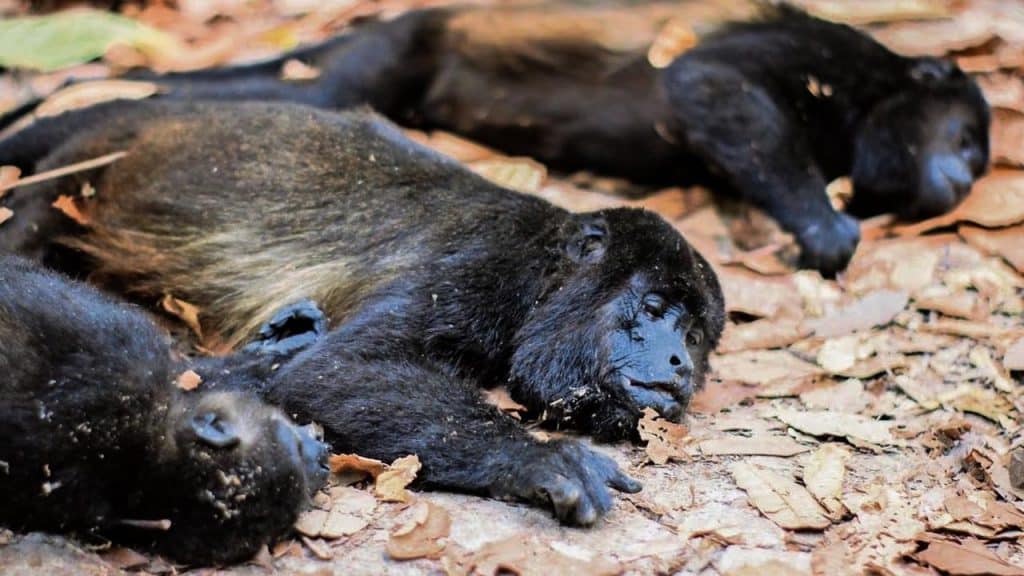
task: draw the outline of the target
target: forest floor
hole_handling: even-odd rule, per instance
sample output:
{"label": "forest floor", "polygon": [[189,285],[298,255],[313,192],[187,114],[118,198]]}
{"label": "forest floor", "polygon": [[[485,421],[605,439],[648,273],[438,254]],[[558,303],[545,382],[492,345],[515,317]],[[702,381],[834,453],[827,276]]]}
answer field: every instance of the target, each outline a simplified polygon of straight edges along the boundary
{"label": "forest floor", "polygon": [[[717,267],[731,320],[713,362],[714,374],[683,427],[645,419],[646,446],[599,446],[645,485],[641,494],[620,497],[607,519],[591,529],[562,528],[545,510],[480,498],[435,492],[410,492],[406,502],[384,502],[370,480],[345,472],[300,523],[302,535],[266,551],[249,563],[222,570],[188,570],[192,573],[263,574],[269,570],[307,574],[566,574],[979,574],[1024,575],[1024,381],[1024,79],[1024,6],[995,0],[913,0],[845,2],[799,1],[825,16],[865,25],[881,40],[902,53],[952,55],[980,81],[994,109],[993,168],[955,213],[907,226],[883,217],[863,222],[863,240],[849,269],[834,282],[792,267],[794,244],[763,215],[747,207],[716,203],[705,190],[660,189],[640,198],[627,184],[584,175],[553,175],[531,159],[507,157],[445,133],[410,135],[453,156],[489,178],[577,211],[624,204],[648,207],[675,224]],[[161,60],[164,68],[195,67],[264,56],[339,31],[355,17],[393,14],[422,4],[399,0],[326,2],[300,0],[199,2],[178,0],[176,9],[156,2],[126,12],[171,34],[192,48],[177,61]],[[92,549],[58,537],[0,531],[0,574],[109,574],[123,570],[164,574],[187,570],[125,549]],[[0,76],[0,111],[28,95],[52,92],[69,73]],[[138,51],[111,50],[102,61],[70,68],[72,73],[105,76],[120,67],[147,62]],[[841,202],[844,182],[838,180],[829,190]],[[677,26],[660,45],[685,37]]]}

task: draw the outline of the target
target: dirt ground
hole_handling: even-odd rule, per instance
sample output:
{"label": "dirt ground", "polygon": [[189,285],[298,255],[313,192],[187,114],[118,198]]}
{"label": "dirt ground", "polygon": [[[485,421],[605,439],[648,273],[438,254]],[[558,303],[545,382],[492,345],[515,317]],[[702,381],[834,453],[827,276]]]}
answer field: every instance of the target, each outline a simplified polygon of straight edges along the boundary
{"label": "dirt ground", "polygon": [[[489,178],[578,211],[624,204],[647,206],[672,222],[716,265],[726,293],[731,322],[713,364],[715,373],[684,426],[645,419],[646,446],[599,446],[645,484],[641,494],[619,497],[613,512],[593,529],[563,528],[544,510],[470,496],[413,491],[406,502],[382,502],[371,481],[344,473],[301,524],[301,534],[245,564],[221,570],[190,570],[122,549],[96,549],[55,536],[0,532],[0,574],[110,574],[118,572],[236,574],[495,574],[663,574],[740,575],[775,574],[1024,574],[1024,438],[1020,426],[1024,402],[1024,170],[1024,5],[994,0],[828,2],[799,2],[826,16],[869,26],[877,37],[902,53],[951,55],[978,78],[994,108],[993,169],[954,213],[910,226],[880,217],[862,224],[863,241],[849,269],[836,282],[792,269],[794,246],[766,217],[749,208],[713,202],[706,191],[667,189],[631,201],[621,194],[629,185],[586,175],[553,175],[532,160],[507,157],[444,133],[410,135],[457,158]],[[413,5],[409,2],[239,2],[226,0],[127,7],[126,11],[190,44],[189,59],[163,65],[184,68],[264,56],[292,43],[321,38],[361,15],[393,15]],[[69,73],[0,76],[0,110],[31,93],[47,94]],[[101,62],[75,67],[77,73],[103,76],[143,56],[114,50]],[[843,181],[829,187],[841,203]]]}

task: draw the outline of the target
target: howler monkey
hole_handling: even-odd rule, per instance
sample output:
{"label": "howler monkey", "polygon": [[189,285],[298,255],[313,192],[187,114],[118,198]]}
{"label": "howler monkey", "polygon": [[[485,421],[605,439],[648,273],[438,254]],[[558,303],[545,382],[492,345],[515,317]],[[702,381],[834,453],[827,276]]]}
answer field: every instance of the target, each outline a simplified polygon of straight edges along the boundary
{"label": "howler monkey", "polygon": [[[278,410],[264,404],[252,394],[234,391],[186,392],[175,387],[175,379],[186,366],[173,359],[167,338],[139,311],[105,297],[90,287],[64,278],[17,258],[0,256],[0,440],[0,525],[18,529],[79,533],[150,547],[178,562],[190,564],[222,563],[249,558],[263,545],[287,533],[309,497],[326,479],[326,446],[309,430],[295,426]],[[202,368],[216,379],[232,373],[236,362],[230,359],[205,361]],[[241,363],[253,364],[275,344],[262,341],[263,348]]]}
{"label": "howler monkey", "polygon": [[[331,444],[383,459],[415,452],[425,464],[420,477],[429,485],[537,499],[552,505],[564,521],[589,524],[608,507],[605,481],[622,490],[639,488],[605,459],[573,443],[538,444],[509,418],[480,403],[478,387],[507,385],[513,397],[555,426],[580,429],[603,439],[634,438],[639,415],[648,406],[668,418],[679,419],[704,372],[723,325],[723,298],[713,270],[670,225],[653,213],[628,208],[573,215],[540,199],[496,186],[442,155],[412,142],[388,122],[365,110],[335,113],[289,103],[193,103],[158,100],[108,103],[40,121],[0,144],[0,163],[36,156],[38,170],[121,150],[128,155],[96,171],[11,191],[14,219],[0,227],[0,248],[44,256],[53,238],[86,254],[92,279],[147,299],[169,293],[200,307],[203,329],[236,343],[246,339],[281,304],[308,297],[319,305],[335,325],[333,332],[276,370],[263,395],[297,417],[321,422]],[[78,204],[89,225],[81,230],[60,226],[67,220],[54,210],[42,210],[59,194],[76,194],[87,179],[97,192]],[[33,225],[15,226],[20,213],[40,215]]]}
{"label": "howler monkey", "polygon": [[[831,208],[824,192],[827,181],[850,174],[856,192],[848,211],[859,218],[888,211],[912,220],[948,211],[965,196],[988,162],[989,110],[976,84],[953,64],[938,59],[900,57],[852,27],[817,19],[785,5],[771,8],[749,21],[723,25],[662,70],[651,66],[640,49],[609,47],[623,13],[582,8],[560,9],[544,8],[460,8],[413,12],[389,22],[367,24],[330,41],[255,65],[157,77],[173,98],[284,99],[330,108],[367,103],[403,124],[451,130],[512,153],[532,156],[559,170],[587,169],[653,184],[704,184],[735,193],[764,209],[799,240],[803,265],[831,274],[844,268],[859,241],[858,221]],[[283,62],[295,58],[318,68],[322,74],[314,81],[294,82],[280,78]]]}

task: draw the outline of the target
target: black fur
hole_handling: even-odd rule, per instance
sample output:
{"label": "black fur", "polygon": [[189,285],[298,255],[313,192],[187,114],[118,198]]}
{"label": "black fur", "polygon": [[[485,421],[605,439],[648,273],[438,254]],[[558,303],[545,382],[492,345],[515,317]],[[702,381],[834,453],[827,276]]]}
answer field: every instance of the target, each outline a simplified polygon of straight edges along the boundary
{"label": "black fur", "polygon": [[[507,45],[474,46],[474,36],[487,38],[492,31],[467,29],[459,19],[473,10],[440,9],[411,13],[391,22],[369,24],[334,40],[259,65],[149,78],[166,84],[171,98],[283,99],[332,108],[367,103],[400,122],[455,131],[512,153],[529,155],[562,170],[588,169],[654,184],[702,184],[733,192],[763,208],[799,240],[803,265],[831,274],[844,268],[860,239],[857,220],[832,209],[824,194],[825,183],[841,175],[852,175],[856,195],[849,212],[861,217],[889,211],[914,220],[947,211],[963,198],[987,165],[989,110],[976,84],[953,64],[930,58],[907,58],[896,55],[854,28],[814,18],[783,5],[752,21],[723,26],[662,71],[648,65],[642,53],[609,55],[600,43],[533,36],[527,21],[525,39],[512,36]],[[279,79],[282,62],[292,57],[322,69],[322,77],[302,84]],[[570,10],[548,16],[545,8],[535,14],[541,30],[552,18],[574,18]],[[508,9],[494,9],[499,17],[483,20],[484,25],[499,25]]]}
{"label": "black fur", "polygon": [[[390,124],[363,110],[337,114],[287,103],[195,104],[159,101],[110,103],[41,122],[0,144],[0,160],[66,133],[75,135],[38,164],[47,167],[126,148],[126,158],[90,174],[13,191],[15,216],[62,193],[72,193],[88,178],[98,192],[80,207],[93,223],[64,242],[88,254],[87,271],[110,286],[148,298],[169,292],[202,308],[204,328],[239,343],[270,318],[281,302],[305,298],[318,302],[337,329],[278,370],[264,393],[297,417],[322,422],[332,443],[381,459],[416,452],[424,462],[422,478],[427,484],[507,496],[529,497],[551,503],[563,520],[588,524],[608,507],[604,481],[620,489],[638,488],[605,459],[573,443],[537,444],[510,419],[480,402],[478,388],[507,384],[512,395],[553,426],[579,429],[604,439],[634,438],[641,409],[650,406],[670,418],[680,418],[695,388],[700,385],[723,322],[723,298],[712,269],[672,227],[655,214],[630,208],[573,215],[540,199],[499,188],[443,156],[409,141]],[[13,251],[48,249],[54,238],[0,226],[0,244]]]}
{"label": "black fur", "polygon": [[[1,525],[17,529],[76,533],[82,536],[110,538],[129,544],[151,547],[178,562],[190,564],[224,563],[249,558],[263,545],[287,533],[310,495],[325,481],[326,447],[307,430],[294,426],[282,413],[241,392],[183,392],[173,382],[188,365],[172,358],[168,341],[138,309],[109,300],[90,287],[67,280],[14,257],[0,257],[0,450]],[[253,374],[254,358],[205,361],[202,370],[239,388],[238,378]],[[170,520],[166,531],[138,522]]]}

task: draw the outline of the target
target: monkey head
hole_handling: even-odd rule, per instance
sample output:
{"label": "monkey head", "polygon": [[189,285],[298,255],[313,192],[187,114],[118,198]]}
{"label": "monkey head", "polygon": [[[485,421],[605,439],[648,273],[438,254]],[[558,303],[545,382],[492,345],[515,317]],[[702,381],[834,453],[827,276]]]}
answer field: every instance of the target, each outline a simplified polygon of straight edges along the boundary
{"label": "monkey head", "polygon": [[[311,496],[327,479],[327,447],[311,427],[298,427],[279,411],[243,394],[230,392],[204,393],[183,393],[182,404],[169,419],[172,429],[158,453],[164,456],[158,464],[158,481],[164,486],[152,486],[146,497],[153,499],[153,509],[170,510],[171,531],[178,532],[160,541],[174,550],[160,550],[175,558],[186,558],[195,563],[219,563],[245,559],[255,553],[268,539],[286,534]],[[209,541],[224,542],[212,550]]]}
{"label": "monkey head", "polygon": [[709,352],[715,348],[723,327],[724,310],[722,293],[712,268],[674,229],[657,215],[642,210],[621,208],[571,216],[561,236],[562,269],[518,334],[509,384],[515,396],[557,425],[587,429],[600,439],[635,438],[637,422],[644,408],[652,408],[665,418],[677,420],[682,416],[694,391],[703,385]]}
{"label": "monkey head", "polygon": [[968,194],[973,183],[986,169],[988,163],[990,114],[989,108],[977,84],[952,63],[933,58],[919,58],[910,66],[908,87],[884,99],[863,119],[855,140],[852,176],[855,194],[848,209],[854,214],[863,217],[894,210],[903,219],[922,219],[949,211]]}

